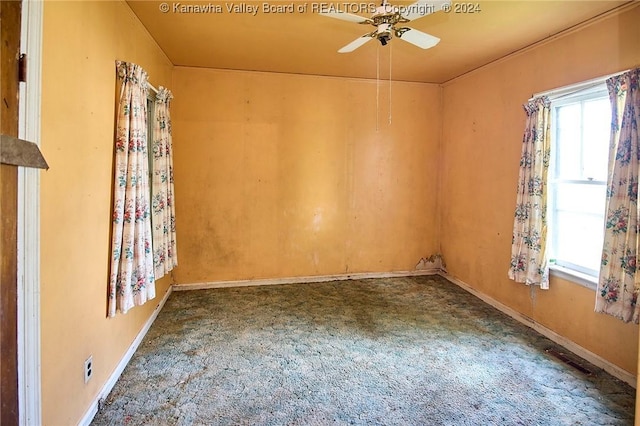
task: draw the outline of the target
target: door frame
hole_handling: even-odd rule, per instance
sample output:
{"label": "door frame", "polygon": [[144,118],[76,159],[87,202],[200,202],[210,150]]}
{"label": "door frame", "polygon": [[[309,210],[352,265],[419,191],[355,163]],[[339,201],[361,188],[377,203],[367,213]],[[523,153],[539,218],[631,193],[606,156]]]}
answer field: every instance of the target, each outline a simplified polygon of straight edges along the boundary
{"label": "door frame", "polygon": [[[17,225],[18,255],[18,378],[19,422],[21,426],[42,425],[41,387],[41,346],[40,323],[40,174],[41,170],[21,167],[18,172],[18,221]],[[44,2],[36,0],[22,0],[22,12],[20,53],[27,53],[26,83],[20,83],[19,114],[19,137],[35,143],[40,147],[41,123],[42,22]]]}

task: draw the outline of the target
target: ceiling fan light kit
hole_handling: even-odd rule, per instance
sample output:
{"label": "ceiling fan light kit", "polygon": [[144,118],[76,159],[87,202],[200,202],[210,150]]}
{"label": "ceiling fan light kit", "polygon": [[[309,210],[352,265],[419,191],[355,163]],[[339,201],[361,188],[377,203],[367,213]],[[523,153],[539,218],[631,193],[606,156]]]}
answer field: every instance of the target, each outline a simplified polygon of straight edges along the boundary
{"label": "ceiling fan light kit", "polygon": [[337,10],[333,11],[320,12],[320,15],[360,24],[366,24],[374,26],[375,30],[362,36],[338,50],[339,53],[347,53],[355,50],[374,38],[378,40],[382,46],[387,45],[394,36],[423,49],[428,49],[439,43],[439,38],[414,29],[400,25],[442,10],[449,10],[450,0],[442,0],[430,1],[420,0],[406,7],[394,6],[383,0],[382,4],[376,8],[374,14],[369,18]]}

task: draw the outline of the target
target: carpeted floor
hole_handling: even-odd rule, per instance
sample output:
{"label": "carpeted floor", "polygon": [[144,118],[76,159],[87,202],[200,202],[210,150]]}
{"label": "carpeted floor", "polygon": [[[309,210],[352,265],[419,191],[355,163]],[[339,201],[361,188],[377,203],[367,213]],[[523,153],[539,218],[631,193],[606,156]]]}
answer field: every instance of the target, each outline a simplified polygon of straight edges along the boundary
{"label": "carpeted floor", "polygon": [[561,352],[567,351],[442,278],[433,276],[174,292],[94,420],[93,425],[297,425],[354,424],[417,425],[633,425],[635,389],[569,353],[570,359],[594,372],[588,376],[545,352],[549,347]]}

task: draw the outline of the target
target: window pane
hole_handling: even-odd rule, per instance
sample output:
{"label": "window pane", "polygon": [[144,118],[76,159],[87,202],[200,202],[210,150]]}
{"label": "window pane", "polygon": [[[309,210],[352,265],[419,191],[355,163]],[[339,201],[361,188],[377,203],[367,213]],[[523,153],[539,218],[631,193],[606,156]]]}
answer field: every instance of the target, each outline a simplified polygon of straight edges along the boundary
{"label": "window pane", "polygon": [[582,166],[581,161],[581,150],[580,146],[581,142],[581,103],[575,103],[564,106],[558,107],[556,111],[556,139],[555,143],[557,147],[556,165],[557,177],[563,179],[580,179]]}
{"label": "window pane", "polygon": [[558,183],[555,187],[555,205],[553,230],[558,236],[553,256],[560,262],[564,261],[597,271],[599,267],[603,238],[603,226],[606,197],[606,185],[580,184]]}
{"label": "window pane", "polygon": [[599,270],[603,240],[603,217],[586,216],[578,213],[565,212],[559,211],[556,216],[556,222],[555,231],[560,233],[562,237],[558,239],[556,250],[556,259],[568,262],[597,271]]}
{"label": "window pane", "polygon": [[584,101],[583,118],[583,177],[597,180],[606,181],[607,177],[608,157],[608,151],[610,135],[611,109],[609,100],[605,98]]}
{"label": "window pane", "polygon": [[558,183],[556,186],[555,208],[559,210],[578,212],[582,212],[586,214],[594,214],[603,217],[604,213],[606,197],[606,185],[586,184],[578,184]]}
{"label": "window pane", "polygon": [[599,270],[603,238],[604,214],[606,194],[606,186],[611,114],[605,84],[598,88],[590,88],[584,92],[571,94],[571,97],[559,98],[554,104],[552,143],[554,167],[550,171],[550,177],[553,183],[550,187],[550,222],[551,242],[549,254],[561,265],[580,270],[591,270],[595,274]]}

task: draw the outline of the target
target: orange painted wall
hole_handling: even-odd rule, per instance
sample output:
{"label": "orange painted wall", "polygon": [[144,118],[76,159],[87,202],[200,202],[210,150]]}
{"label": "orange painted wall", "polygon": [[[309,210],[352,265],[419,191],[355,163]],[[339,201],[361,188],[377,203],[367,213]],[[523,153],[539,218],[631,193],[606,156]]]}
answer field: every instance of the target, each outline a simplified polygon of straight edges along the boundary
{"label": "orange painted wall", "polygon": [[[152,84],[170,86],[172,65],[153,41],[125,3],[117,1],[77,2],[54,2],[44,3],[42,107],[42,150],[50,166],[49,170],[41,174],[41,289],[42,393],[43,423],[47,425],[66,425],[77,424],[167,290],[170,283],[167,277],[158,282],[156,300],[113,319],[106,319],[106,301],[109,261],[113,145],[116,83],[115,59],[137,62],[148,71]],[[93,354],[94,371],[92,380],[85,385],[83,378],[84,359]]]}
{"label": "orange painted wall", "polygon": [[638,327],[594,312],[595,296],[593,291],[564,280],[553,278],[547,292],[512,282],[507,277],[522,134],[525,121],[522,105],[535,93],[598,77],[640,65],[640,50],[637,43],[640,38],[640,6],[618,15],[605,19],[544,44],[490,65],[445,84],[444,89],[442,156],[440,165],[442,185],[440,189],[441,248],[450,273],[475,289],[488,295],[633,374],[637,371]]}
{"label": "orange painted wall", "polygon": [[175,276],[177,282],[183,284],[214,281],[412,270],[421,258],[437,252],[436,218],[437,170],[441,117],[440,88],[436,85],[393,82],[391,104],[392,124],[388,124],[389,107],[388,82],[381,82],[378,121],[376,125],[376,81],[176,67],[173,76],[174,101],[172,113],[175,147],[176,210],[180,261]]}
{"label": "orange painted wall", "polygon": [[[413,270],[419,258],[442,251],[451,273],[459,279],[630,372],[637,372],[638,328],[593,312],[593,291],[555,278],[549,291],[535,291],[507,280],[516,179],[524,117],[521,105],[533,93],[588,79],[640,64],[638,48],[640,7],[481,69],[443,86],[394,82],[392,89],[392,125],[388,125],[388,83],[382,82],[377,115],[375,81],[173,67],[124,2],[45,2],[42,109],[42,149],[52,169],[41,175],[42,397],[44,424],[77,424],[157,304],[151,303],[111,320],[105,318],[109,248],[116,58],[136,62],[148,70],[153,84],[170,86],[176,96],[172,104],[174,138],[179,265],[173,277],[180,284],[212,281]],[[93,380],[85,386],[82,374],[83,360],[93,354],[95,368]],[[169,279],[159,281],[157,301],[168,291]]]}

